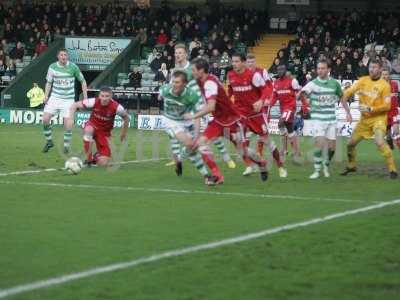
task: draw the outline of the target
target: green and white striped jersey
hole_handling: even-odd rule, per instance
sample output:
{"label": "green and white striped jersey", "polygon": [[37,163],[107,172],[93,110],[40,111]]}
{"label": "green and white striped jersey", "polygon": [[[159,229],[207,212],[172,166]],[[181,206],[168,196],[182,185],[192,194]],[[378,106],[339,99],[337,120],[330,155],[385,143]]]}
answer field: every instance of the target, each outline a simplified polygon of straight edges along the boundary
{"label": "green and white striped jersey", "polygon": [[79,68],[75,63],[69,62],[63,67],[59,62],[55,62],[49,66],[48,72],[46,78],[47,82],[52,84],[51,97],[53,97],[64,100],[75,100],[75,81],[76,79],[81,82],[85,81],[84,77]]}
{"label": "green and white striped jersey", "polygon": [[201,101],[201,97],[195,91],[188,87],[187,86],[179,96],[173,93],[171,84],[167,84],[162,86],[160,90],[160,97],[162,98],[164,105],[163,115],[168,118],[177,121],[184,121],[184,114],[190,112],[196,111],[196,108],[199,101]]}
{"label": "green and white striped jersey", "polygon": [[343,94],[340,84],[334,79],[330,78],[323,80],[316,78],[304,86],[302,90],[304,92],[308,95],[308,99],[310,100],[310,111],[311,119],[314,120],[329,122],[333,122],[336,121],[336,103],[339,101]]}

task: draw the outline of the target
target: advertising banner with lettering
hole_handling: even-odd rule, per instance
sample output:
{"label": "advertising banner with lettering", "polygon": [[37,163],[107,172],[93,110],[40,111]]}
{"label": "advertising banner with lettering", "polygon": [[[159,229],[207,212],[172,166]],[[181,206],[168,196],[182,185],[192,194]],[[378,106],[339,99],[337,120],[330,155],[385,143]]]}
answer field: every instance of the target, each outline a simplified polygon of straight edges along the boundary
{"label": "advertising banner with lettering", "polygon": [[[0,123],[7,124],[16,124],[37,125],[42,123],[43,111],[37,110],[29,110],[15,109],[17,110],[9,109],[0,109]],[[90,116],[90,112],[77,112],[75,115],[75,125],[78,127],[83,127],[85,123],[86,123]],[[57,115],[52,118],[52,125],[63,125],[63,118],[61,118]],[[119,116],[116,116],[114,123],[114,128],[121,128],[123,121]],[[129,128],[135,127],[135,114],[129,114],[130,120]]]}
{"label": "advertising banner with lettering", "polygon": [[89,65],[93,66],[93,69],[98,69],[98,65],[106,66],[112,63],[117,56],[128,46],[131,41],[130,39],[95,38],[77,37],[67,37],[65,40],[65,47],[68,52],[70,61],[75,63],[79,65]]}
{"label": "advertising banner with lettering", "polygon": [[277,0],[277,4],[280,5],[310,5],[310,0]]}

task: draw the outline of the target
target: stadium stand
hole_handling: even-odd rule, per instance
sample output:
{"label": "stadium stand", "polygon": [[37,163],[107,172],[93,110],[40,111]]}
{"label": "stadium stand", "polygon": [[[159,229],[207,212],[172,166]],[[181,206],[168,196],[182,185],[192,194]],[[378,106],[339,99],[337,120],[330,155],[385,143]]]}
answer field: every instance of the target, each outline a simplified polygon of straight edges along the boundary
{"label": "stadium stand", "polygon": [[[367,73],[367,65],[370,60],[377,57],[381,59],[382,63],[388,67],[394,75],[400,74],[399,61],[400,40],[399,35],[399,22],[397,17],[389,12],[382,13],[374,12],[367,13],[354,10],[341,13],[324,12],[318,15],[301,19],[297,25],[296,38],[289,43],[287,47],[278,51],[276,58],[270,69],[273,74],[277,64],[285,64],[303,85],[309,78],[315,78],[315,65],[318,59],[325,58],[331,61],[332,67],[331,75],[338,80],[354,80]],[[273,26],[277,27],[276,20]]]}

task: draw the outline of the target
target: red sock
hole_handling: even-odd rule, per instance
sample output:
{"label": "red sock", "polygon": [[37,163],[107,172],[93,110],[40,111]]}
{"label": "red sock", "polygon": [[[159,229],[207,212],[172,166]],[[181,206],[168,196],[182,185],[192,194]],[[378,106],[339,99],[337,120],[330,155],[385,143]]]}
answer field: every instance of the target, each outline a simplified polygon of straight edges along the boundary
{"label": "red sock", "polygon": [[283,164],[280,158],[280,154],[277,148],[276,147],[272,153],[273,158],[275,161],[278,167],[282,167],[283,165]]}
{"label": "red sock", "polygon": [[93,160],[93,156],[91,152],[91,142],[84,140],[83,142],[84,146],[84,150],[87,157],[88,162]]}
{"label": "red sock", "polygon": [[211,171],[214,176],[218,176],[218,178],[221,174],[221,173],[214,159],[212,154],[204,154],[203,152],[202,157],[204,161],[207,165]]}

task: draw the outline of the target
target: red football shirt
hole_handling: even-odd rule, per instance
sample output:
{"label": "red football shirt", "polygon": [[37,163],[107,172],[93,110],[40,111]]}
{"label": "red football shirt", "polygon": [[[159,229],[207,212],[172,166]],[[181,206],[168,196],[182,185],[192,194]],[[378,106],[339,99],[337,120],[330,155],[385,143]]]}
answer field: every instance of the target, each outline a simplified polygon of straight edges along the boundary
{"label": "red football shirt", "polygon": [[233,104],[230,100],[223,86],[216,76],[209,74],[205,81],[196,80],[199,86],[202,94],[206,101],[215,100],[216,102],[216,106],[215,110],[212,114],[216,122],[224,126],[230,126],[241,118],[235,109]]}
{"label": "red football shirt", "polygon": [[266,86],[265,82],[262,76],[258,72],[254,72],[249,69],[245,69],[243,73],[239,73],[233,70],[228,72],[229,90],[229,95],[233,95],[235,102],[235,106],[238,112],[243,116],[248,117],[256,114],[252,105],[259,100],[262,99],[264,90]]}
{"label": "red football shirt", "polygon": [[83,101],[83,105],[87,108],[92,108],[92,112],[89,119],[90,124],[97,130],[102,131],[109,132],[113,129],[114,125],[115,116],[118,115],[122,116],[125,115],[125,111],[123,107],[119,103],[112,99],[106,106],[102,105],[99,98],[90,98]]}
{"label": "red football shirt", "polygon": [[273,86],[274,90],[273,93],[272,106],[278,101],[280,102],[280,108],[281,112],[289,110],[293,111],[296,110],[296,97],[297,93],[301,88],[301,87],[296,79],[286,76],[275,80]]}

